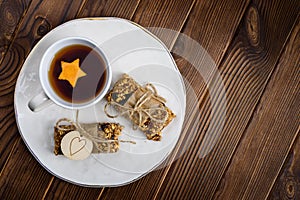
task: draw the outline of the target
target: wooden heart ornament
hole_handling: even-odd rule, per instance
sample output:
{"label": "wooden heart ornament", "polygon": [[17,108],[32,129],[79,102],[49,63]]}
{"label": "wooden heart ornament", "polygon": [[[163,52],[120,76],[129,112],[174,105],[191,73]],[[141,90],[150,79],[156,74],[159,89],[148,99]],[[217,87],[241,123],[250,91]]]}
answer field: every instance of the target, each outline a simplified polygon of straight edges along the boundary
{"label": "wooden heart ornament", "polygon": [[70,159],[75,160],[82,160],[87,158],[91,153],[93,148],[93,144],[91,140],[88,139],[83,136],[82,137],[78,131],[72,131],[68,133],[62,138],[61,145],[61,149],[63,154]]}
{"label": "wooden heart ornament", "polygon": [[84,147],[85,149],[86,143],[86,139],[80,139],[80,137],[74,137],[71,141],[69,147],[70,147],[69,152],[70,150],[70,155],[72,156],[77,153],[81,151]]}

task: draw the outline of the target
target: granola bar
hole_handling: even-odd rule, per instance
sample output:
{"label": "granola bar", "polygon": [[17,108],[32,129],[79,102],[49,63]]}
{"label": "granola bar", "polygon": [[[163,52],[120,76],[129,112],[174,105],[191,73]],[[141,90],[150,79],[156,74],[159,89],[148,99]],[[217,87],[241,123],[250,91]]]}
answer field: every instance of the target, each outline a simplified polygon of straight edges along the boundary
{"label": "granola bar", "polygon": [[[92,123],[90,124],[81,124],[81,127],[91,135],[96,138],[98,139],[98,141],[94,143],[94,147],[93,148],[92,153],[113,153],[118,151],[119,149],[119,143],[118,138],[123,128],[120,124],[116,123]],[[62,138],[68,133],[77,129],[74,125],[58,125],[54,127],[54,143],[55,141],[54,150],[54,154],[56,155],[60,155],[62,154],[61,147],[60,148]],[[105,140],[108,140],[106,143]]]}
{"label": "granola bar", "polygon": [[[148,83],[144,88],[140,85],[132,78],[128,75],[124,74],[115,84],[112,90],[108,93],[107,97],[108,104],[113,106],[120,114],[125,116],[131,120],[136,126],[145,133],[147,139],[157,141],[161,140],[162,135],[162,131],[173,119],[176,115],[172,111],[172,110],[165,105],[165,99],[158,95],[156,90],[153,85],[150,88]],[[106,109],[106,113],[111,117],[117,117],[115,116],[110,116]]]}

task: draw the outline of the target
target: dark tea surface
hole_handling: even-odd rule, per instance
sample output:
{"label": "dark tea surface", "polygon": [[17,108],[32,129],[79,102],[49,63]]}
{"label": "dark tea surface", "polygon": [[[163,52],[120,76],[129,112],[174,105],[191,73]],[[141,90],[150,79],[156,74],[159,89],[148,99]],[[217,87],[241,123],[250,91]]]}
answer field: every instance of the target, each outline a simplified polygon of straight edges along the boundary
{"label": "dark tea surface", "polygon": [[[94,50],[90,47],[82,45],[72,45],[66,47],[62,49],[57,53],[55,55],[52,61],[49,72],[48,74],[51,86],[54,90],[56,94],[64,100],[73,103],[83,103],[91,100],[100,93],[104,86],[107,78],[106,65],[103,59],[98,52]],[[75,87],[73,88],[71,84],[66,80],[61,80],[58,78],[62,71],[61,63],[62,61],[70,63],[79,58],[79,66],[87,75],[78,79]]]}

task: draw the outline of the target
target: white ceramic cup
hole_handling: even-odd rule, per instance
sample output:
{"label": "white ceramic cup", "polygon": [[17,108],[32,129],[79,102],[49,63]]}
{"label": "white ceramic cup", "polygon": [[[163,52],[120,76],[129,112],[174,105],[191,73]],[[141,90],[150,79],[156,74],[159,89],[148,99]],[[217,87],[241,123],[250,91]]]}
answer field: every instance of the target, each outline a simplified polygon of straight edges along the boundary
{"label": "white ceramic cup", "polygon": [[[80,109],[88,107],[93,105],[100,101],[104,97],[108,91],[110,87],[112,76],[112,72],[111,67],[104,53],[98,46],[96,43],[86,38],[78,37],[69,37],[57,41],[48,48],[44,54],[41,60],[39,68],[39,74],[40,82],[42,86],[44,93],[39,94],[32,99],[28,104],[29,108],[33,111],[38,111],[42,110],[46,107],[53,102],[58,105],[65,108],[70,109]],[[55,56],[60,50],[64,48],[73,45],[77,45],[82,45],[87,46],[91,48],[100,55],[105,64],[106,70],[105,69],[106,76],[106,80],[102,89],[95,97],[85,102],[76,103],[67,101],[62,98],[56,93],[52,87],[48,76],[51,63]]]}

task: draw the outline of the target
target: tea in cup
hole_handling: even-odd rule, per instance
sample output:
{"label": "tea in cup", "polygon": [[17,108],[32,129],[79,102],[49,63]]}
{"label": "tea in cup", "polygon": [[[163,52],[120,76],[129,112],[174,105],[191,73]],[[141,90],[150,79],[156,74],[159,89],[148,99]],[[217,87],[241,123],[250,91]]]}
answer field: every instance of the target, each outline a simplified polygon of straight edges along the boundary
{"label": "tea in cup", "polygon": [[[88,39],[79,37],[68,37],[60,40],[51,45],[46,51],[41,60],[39,68],[39,74],[40,80],[44,93],[36,96],[29,103],[29,107],[34,111],[41,110],[51,101],[58,105],[68,109],[80,109],[88,107],[97,103],[103,98],[109,89],[112,77],[112,72],[108,61],[103,51],[98,47],[96,43]],[[47,96],[50,100],[42,100],[42,101],[37,99],[48,99],[44,97]]]}

